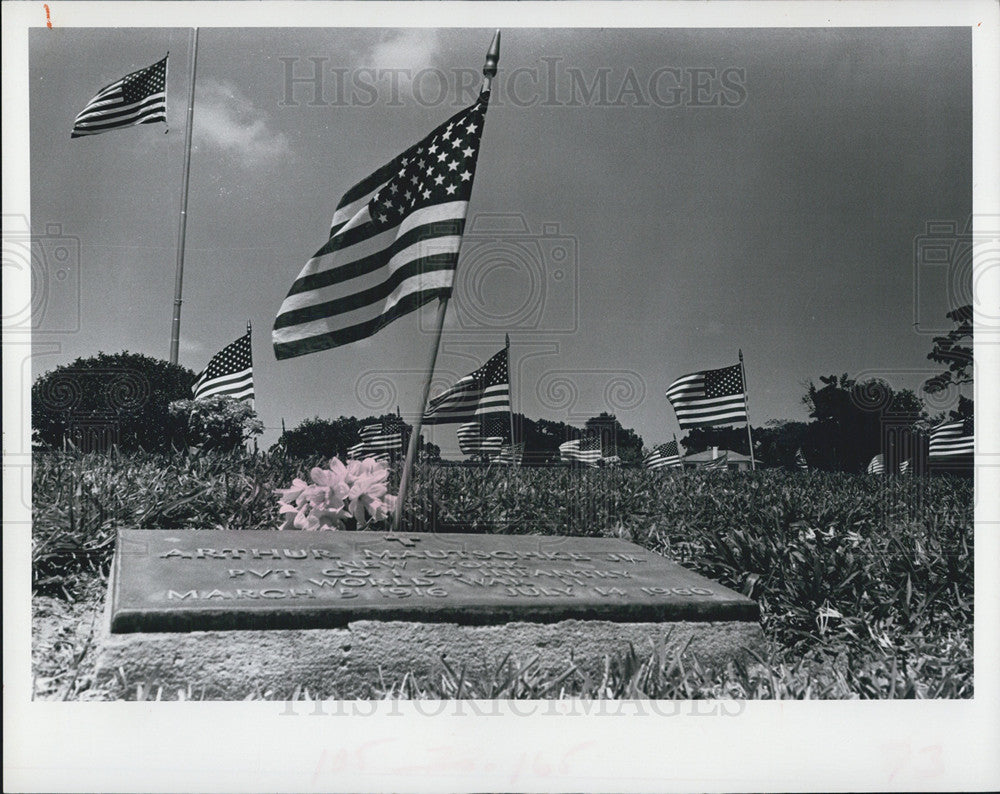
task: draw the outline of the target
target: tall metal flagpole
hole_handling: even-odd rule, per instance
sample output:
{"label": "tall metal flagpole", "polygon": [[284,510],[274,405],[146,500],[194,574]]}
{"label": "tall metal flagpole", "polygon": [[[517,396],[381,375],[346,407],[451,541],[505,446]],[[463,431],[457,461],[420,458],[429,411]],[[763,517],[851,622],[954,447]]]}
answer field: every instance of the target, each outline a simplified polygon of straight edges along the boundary
{"label": "tall metal flagpole", "polygon": [[747,419],[746,426],[747,430],[752,470],[755,470],[755,458],[749,416],[748,397],[747,383],[746,379],[745,368],[742,351],[740,348],[739,353],[739,359],[741,370],[741,375],[744,394],[745,408]]}
{"label": "tall metal flagpole", "polygon": [[[401,527],[403,507],[408,490],[410,476],[422,427],[423,416],[426,408],[430,387],[443,328],[448,299],[446,296],[439,299],[436,318],[436,331],[430,354],[426,377],[419,406],[412,433],[408,444],[407,453],[402,472],[394,519],[394,528],[398,531]],[[492,78],[496,76],[499,57],[500,33],[498,29],[486,55],[483,71],[484,78],[482,90],[487,91],[491,86]]]}
{"label": "tall metal flagpole", "polygon": [[179,338],[185,242],[191,153],[191,149],[197,55],[199,28],[195,27],[193,33],[190,80],[184,150],[185,150],[180,214],[178,234],[176,274],[170,349],[170,363],[178,364]]}

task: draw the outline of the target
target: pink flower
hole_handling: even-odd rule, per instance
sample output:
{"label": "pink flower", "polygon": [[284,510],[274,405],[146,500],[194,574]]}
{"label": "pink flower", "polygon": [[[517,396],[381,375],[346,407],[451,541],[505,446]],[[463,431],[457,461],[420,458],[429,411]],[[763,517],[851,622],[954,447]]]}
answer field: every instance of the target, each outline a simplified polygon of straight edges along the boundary
{"label": "pink flower", "polygon": [[349,460],[346,465],[337,458],[331,458],[327,468],[315,467],[310,471],[311,484],[295,477],[291,488],[274,490],[279,499],[279,516],[283,517],[280,529],[343,529],[345,520],[353,518],[359,528],[371,523],[386,520],[394,508],[395,497],[387,493],[388,468],[384,462],[369,458],[361,461]]}

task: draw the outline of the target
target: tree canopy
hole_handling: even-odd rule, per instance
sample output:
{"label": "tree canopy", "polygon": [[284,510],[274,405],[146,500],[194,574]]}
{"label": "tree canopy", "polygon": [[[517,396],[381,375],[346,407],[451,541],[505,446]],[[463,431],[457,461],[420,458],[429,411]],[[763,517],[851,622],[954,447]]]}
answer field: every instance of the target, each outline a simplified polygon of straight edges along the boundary
{"label": "tree canopy", "polygon": [[32,386],[32,428],[34,441],[44,447],[61,448],[65,441],[85,450],[106,450],[113,444],[123,451],[139,450],[158,451],[170,448],[172,423],[167,406],[173,401],[189,398],[195,375],[191,370],[159,359],[125,351],[117,354],[100,353],[90,358],[81,358],[38,377]]}

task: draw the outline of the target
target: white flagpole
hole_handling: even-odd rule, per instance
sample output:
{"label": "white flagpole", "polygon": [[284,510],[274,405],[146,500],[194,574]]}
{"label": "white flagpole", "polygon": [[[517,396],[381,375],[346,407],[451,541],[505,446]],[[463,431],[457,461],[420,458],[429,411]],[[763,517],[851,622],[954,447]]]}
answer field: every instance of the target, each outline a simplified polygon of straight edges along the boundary
{"label": "white flagpole", "polygon": [[749,416],[748,398],[748,393],[744,361],[741,348],[739,351],[739,359],[741,370],[742,383],[744,394],[745,408],[747,419],[746,424],[751,461],[752,470],[755,470],[755,458]]}
{"label": "white flagpole", "polygon": [[190,80],[188,100],[187,121],[185,133],[185,148],[180,217],[178,235],[173,316],[171,330],[170,363],[177,364],[179,352],[179,338],[184,258],[190,167],[197,53],[199,30],[196,26],[193,33]]}
{"label": "white flagpole", "polygon": [[[408,490],[412,467],[422,426],[424,412],[426,408],[430,387],[443,328],[448,299],[446,296],[439,299],[436,320],[436,329],[420,403],[407,449],[407,453],[402,472],[393,525],[396,532],[401,528],[403,507]],[[482,91],[490,90],[492,79],[496,74],[499,58],[500,34],[498,29],[488,51],[483,69],[484,78]]]}

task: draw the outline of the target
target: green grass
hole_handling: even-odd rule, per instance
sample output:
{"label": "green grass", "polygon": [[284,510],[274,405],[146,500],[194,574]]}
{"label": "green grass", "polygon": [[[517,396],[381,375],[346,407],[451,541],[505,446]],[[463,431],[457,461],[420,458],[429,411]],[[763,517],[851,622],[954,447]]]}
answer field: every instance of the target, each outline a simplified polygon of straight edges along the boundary
{"label": "green grass", "polygon": [[[482,697],[933,697],[972,697],[973,552],[972,483],[958,478],[882,478],[853,475],[772,471],[740,474],[619,470],[427,468],[417,470],[405,514],[408,527],[423,530],[623,537],[759,600],[770,653],[756,664],[704,670],[695,659],[660,659],[640,651],[609,660],[605,681],[591,681],[569,666],[553,680],[530,668],[530,660],[516,660],[488,677],[472,681],[444,666],[434,680],[379,681],[357,696]],[[36,455],[33,494],[34,586],[40,604],[97,603],[118,527],[267,529],[278,523],[272,488],[285,486],[315,463],[273,456],[243,457]],[[38,696],[150,697],[155,693],[140,682],[94,682],[75,674],[71,688],[47,660],[70,666],[80,652],[69,650],[36,653],[36,668],[59,683],[38,691]],[[302,696],[293,690],[273,697]]]}

